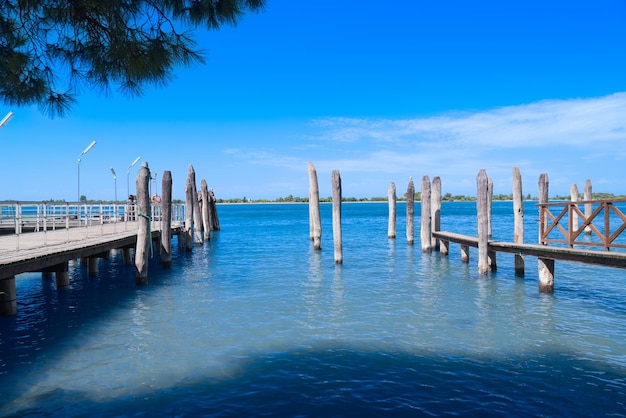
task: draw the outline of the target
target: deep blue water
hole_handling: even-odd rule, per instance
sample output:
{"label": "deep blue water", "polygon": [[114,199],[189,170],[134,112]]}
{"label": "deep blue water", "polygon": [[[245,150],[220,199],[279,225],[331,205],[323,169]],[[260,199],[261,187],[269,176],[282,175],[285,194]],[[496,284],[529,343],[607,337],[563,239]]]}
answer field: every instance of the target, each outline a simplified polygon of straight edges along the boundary
{"label": "deep blue water", "polygon": [[[334,265],[330,204],[322,204],[323,250],[314,252],[309,238],[308,205],[219,205],[221,229],[208,244],[189,253],[175,252],[171,270],[162,269],[156,257],[150,264],[150,283],[142,288],[134,285],[134,267],[122,265],[121,253],[99,262],[98,277],[88,277],[86,265],[71,264],[71,289],[56,291],[53,277],[31,274],[17,276],[19,315],[0,319],[0,415],[7,416],[392,416],[471,415],[492,416],[626,416],[626,273],[622,270],[557,262],[554,294],[538,293],[536,259],[526,258],[526,277],[514,277],[513,255],[498,254],[498,271],[478,277],[475,250],[468,264],[461,264],[458,246],[452,244],[449,257],[421,252],[419,241],[419,203],[416,208],[416,246],[406,245],[403,204],[398,205],[398,238],[387,240],[387,203],[343,204],[343,265]],[[442,229],[475,235],[475,203],[443,203]],[[493,239],[512,241],[512,202],[494,202]],[[530,202],[526,204],[526,242],[537,242],[537,210]]]}

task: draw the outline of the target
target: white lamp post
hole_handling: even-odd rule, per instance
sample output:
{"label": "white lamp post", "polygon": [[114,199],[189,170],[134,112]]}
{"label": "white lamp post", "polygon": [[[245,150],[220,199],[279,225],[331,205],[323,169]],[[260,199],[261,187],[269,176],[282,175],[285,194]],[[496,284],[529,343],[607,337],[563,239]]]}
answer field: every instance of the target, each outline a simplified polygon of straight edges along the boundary
{"label": "white lamp post", "polygon": [[96,143],[95,139],[82,153],[80,153],[77,160],[78,164],[78,200],[80,203],[80,167],[81,157],[91,150],[96,144]]}
{"label": "white lamp post", "polygon": [[113,167],[110,167],[110,170],[114,178],[115,188],[115,203],[117,203],[117,181],[116,173]]}
{"label": "white lamp post", "polygon": [[9,111],[7,115],[0,121],[0,129],[2,128],[13,118],[14,114],[12,111]]}
{"label": "white lamp post", "polygon": [[128,166],[127,173],[127,194],[129,198],[130,196],[129,180],[130,170],[141,158],[140,156],[139,156]]}

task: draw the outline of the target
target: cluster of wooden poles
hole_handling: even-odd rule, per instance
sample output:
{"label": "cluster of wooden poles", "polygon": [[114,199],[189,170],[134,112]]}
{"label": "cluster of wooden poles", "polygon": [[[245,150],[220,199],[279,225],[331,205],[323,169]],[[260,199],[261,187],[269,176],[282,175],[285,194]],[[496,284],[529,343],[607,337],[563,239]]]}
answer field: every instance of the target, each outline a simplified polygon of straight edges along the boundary
{"label": "cluster of wooden poles", "polygon": [[[434,176],[432,184],[428,176],[423,176],[421,183],[421,211],[420,240],[422,252],[440,251],[441,255],[447,256],[449,242],[433,237],[433,232],[441,230],[441,179]],[[491,219],[491,210],[493,194],[493,181],[487,175],[486,170],[482,169],[477,176],[477,224],[478,246],[478,274],[485,274],[496,269],[496,253],[489,250],[489,240],[492,236]],[[319,206],[319,193],[316,169],[310,161],[308,166],[310,185],[309,198],[310,237],[316,250],[321,250],[321,224]],[[333,229],[335,257],[335,263],[339,264],[343,263],[341,236],[341,180],[338,170],[333,170],[332,177]],[[518,167],[514,167],[512,172],[513,192],[514,231],[513,242],[517,244],[524,244],[524,214],[521,173]],[[552,291],[554,287],[554,259],[538,257],[539,291]],[[414,207],[415,185],[411,177],[407,186],[406,202],[406,238],[409,245],[414,245]],[[388,238],[392,239],[396,238],[396,186],[392,181],[388,191],[389,218],[388,223]],[[542,173],[539,178],[539,204],[548,203],[548,173]],[[591,213],[592,188],[590,180],[586,180],[584,189],[585,213]],[[515,275],[524,275],[524,257],[520,254],[515,254]],[[469,262],[469,245],[461,244],[461,260],[465,263]],[[572,201],[578,201],[578,187],[574,183],[570,189]],[[590,229],[586,228],[585,233],[591,233]]]}
{"label": "cluster of wooden poles", "polygon": [[[183,232],[179,237],[179,242],[187,251],[191,251],[195,245],[202,246],[204,242],[211,240],[211,231],[220,229],[216,206],[216,201],[213,191],[208,189],[207,182],[203,179],[201,183],[201,192],[197,192],[195,171],[192,165],[189,165],[185,189],[186,200],[185,211],[186,218]],[[148,261],[150,257],[151,241],[151,199],[149,192],[150,171],[147,162],[144,162],[138,172],[136,183],[137,193],[137,210],[138,230],[135,256],[136,284],[146,284],[148,280]],[[172,260],[171,247],[172,236],[171,217],[172,195],[172,180],[171,171],[164,171],[162,178],[162,195],[159,199],[161,207],[161,229],[160,262],[164,267],[169,268]]]}

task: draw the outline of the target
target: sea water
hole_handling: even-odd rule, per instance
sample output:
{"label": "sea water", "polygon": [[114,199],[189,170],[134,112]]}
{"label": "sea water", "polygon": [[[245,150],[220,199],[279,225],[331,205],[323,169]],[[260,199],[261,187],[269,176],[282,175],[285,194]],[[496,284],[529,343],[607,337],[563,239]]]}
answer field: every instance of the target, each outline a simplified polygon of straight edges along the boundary
{"label": "sea water", "polygon": [[[218,206],[221,231],[215,231],[210,242],[187,253],[175,245],[171,270],[160,266],[157,255],[150,261],[148,286],[134,285],[134,267],[123,265],[120,253],[99,261],[97,277],[89,277],[86,264],[70,263],[70,289],[56,290],[53,278],[29,273],[17,277],[18,315],[0,318],[0,415],[7,416],[436,416],[447,415],[508,416],[626,416],[626,274],[623,270],[556,261],[554,294],[538,292],[536,259],[526,257],[526,276],[515,277],[512,254],[498,254],[498,271],[478,276],[475,250],[471,249],[469,265],[461,263],[458,245],[451,244],[449,257],[422,253],[419,241],[419,203],[416,207],[416,245],[407,245],[403,202],[398,204],[398,237],[387,239],[387,203],[343,204],[343,265],[334,264],[331,205],[322,203],[322,251],[314,251],[309,236],[307,204],[250,204]],[[441,230],[476,235],[476,203],[443,203]],[[493,239],[513,241],[512,202],[494,202]],[[537,208],[527,201],[525,208],[526,242],[537,243]]]}

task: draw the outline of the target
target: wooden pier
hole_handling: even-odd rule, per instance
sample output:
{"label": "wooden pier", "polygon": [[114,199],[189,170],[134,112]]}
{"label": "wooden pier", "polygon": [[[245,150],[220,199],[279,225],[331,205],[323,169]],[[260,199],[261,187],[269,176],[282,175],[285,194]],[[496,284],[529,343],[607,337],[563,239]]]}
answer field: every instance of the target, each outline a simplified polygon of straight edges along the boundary
{"label": "wooden pier", "polygon": [[[626,199],[600,200],[578,200],[577,189],[574,184],[571,189],[575,195],[570,201],[548,202],[548,178],[546,173],[541,174],[539,180],[539,201],[537,205],[539,213],[538,232],[538,244],[524,244],[522,193],[519,169],[515,167],[513,171],[513,191],[514,209],[511,217],[516,221],[512,242],[503,242],[492,240],[490,226],[492,189],[485,170],[480,170],[477,179],[477,237],[450,232],[439,231],[437,227],[431,233],[433,238],[440,240],[441,254],[448,255],[449,242],[459,244],[461,248],[461,260],[466,264],[469,260],[469,247],[478,248],[478,273],[484,274],[497,269],[496,252],[515,254],[515,275],[524,275],[524,256],[538,257],[539,291],[551,293],[554,289],[554,269],[555,261],[565,261],[617,268],[626,268],[626,243],[621,235],[626,229],[626,215],[617,207],[615,203],[626,203]],[[587,180],[585,186],[585,196],[591,197],[591,182]],[[584,212],[579,209],[584,206]],[[602,249],[588,249],[593,247]]]}
{"label": "wooden pier", "polygon": [[[17,310],[17,300],[15,276],[27,272],[55,273],[57,288],[69,287],[68,262],[75,259],[87,260],[89,264],[89,276],[96,276],[97,258],[107,258],[111,250],[121,249],[125,264],[131,265],[131,249],[136,248],[138,229],[137,221],[120,221],[112,220],[111,222],[94,224],[81,227],[73,227],[53,230],[45,229],[40,231],[0,236],[0,315],[14,314]],[[161,237],[161,221],[152,221],[151,237],[157,243]],[[171,224],[170,236],[179,234],[183,225],[177,221]]]}

